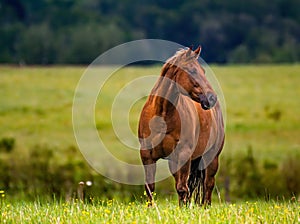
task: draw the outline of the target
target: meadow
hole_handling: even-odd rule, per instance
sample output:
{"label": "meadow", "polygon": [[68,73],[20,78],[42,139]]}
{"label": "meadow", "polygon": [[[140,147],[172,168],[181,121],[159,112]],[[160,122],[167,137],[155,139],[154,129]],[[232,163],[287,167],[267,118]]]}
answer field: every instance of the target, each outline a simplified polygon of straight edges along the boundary
{"label": "meadow", "polygon": [[[296,65],[262,66],[213,66],[212,68],[222,88],[226,102],[227,125],[226,146],[223,154],[232,154],[241,153],[250,144],[253,148],[254,154],[260,158],[281,159],[290,153],[294,153],[299,150],[300,141],[298,137],[300,124],[299,120],[300,104],[298,98],[300,91],[298,87],[300,66]],[[72,128],[72,108],[73,98],[76,86],[85,69],[84,67],[27,67],[23,68],[4,66],[0,68],[1,79],[0,84],[0,120],[1,124],[0,131],[0,137],[12,137],[16,139],[16,150],[26,154],[29,148],[35,145],[48,145],[60,148],[76,145]],[[147,68],[137,67],[129,67],[117,72],[102,89],[106,98],[99,103],[100,112],[96,106],[95,117],[98,129],[108,129],[107,135],[111,134],[110,105],[119,89],[131,80],[140,76],[160,74],[160,67],[151,67]],[[143,101],[142,99],[137,108],[132,110],[132,126],[135,132],[139,114]],[[110,144],[115,144],[114,139]]]}
{"label": "meadow", "polygon": [[[299,223],[299,197],[300,186],[299,182],[300,134],[300,88],[300,65],[277,65],[211,66],[222,88],[226,102],[226,143],[222,153],[217,182],[218,191],[213,192],[214,202],[212,207],[208,209],[194,207],[190,209],[178,209],[172,179],[157,183],[158,199],[157,208],[148,208],[139,197],[143,197],[143,186],[123,186],[103,178],[90,168],[78,149],[72,127],[72,105],[76,86],[85,69],[84,67],[22,67],[0,66],[0,157],[1,223],[30,223],[34,222],[57,223],[70,222],[78,223],[82,221],[93,223],[99,220],[109,223],[121,222],[130,223],[176,223],[181,222],[197,223],[202,220],[206,223],[258,223]],[[125,67],[110,78],[103,88],[101,98],[96,102],[95,117],[96,127],[100,136],[115,156],[133,163],[139,163],[138,152],[133,150],[124,150],[125,146],[117,138],[112,127],[110,115],[112,102],[119,90],[132,80],[141,76],[158,75],[160,71],[160,66],[138,67]],[[66,203],[65,196],[70,189],[72,196],[79,181],[93,179],[93,184],[90,194],[94,201],[87,204],[81,203],[75,199]],[[134,104],[129,113],[129,121],[132,132],[136,133],[136,129],[140,110],[145,98],[142,98]],[[225,182],[230,177],[230,190],[226,189]],[[224,203],[229,193],[231,204]],[[58,200],[47,200],[53,197],[54,193],[58,196]]]}
{"label": "meadow", "polygon": [[300,208],[299,204],[288,202],[284,203],[268,202],[270,203],[260,201],[254,202],[246,202],[234,204],[216,204],[211,207],[206,209],[201,207],[195,206],[191,208],[178,208],[176,201],[164,200],[157,202],[156,208],[150,208],[145,204],[138,202],[125,203],[115,200],[106,200],[104,201],[99,201],[93,204],[84,204],[78,201],[70,203],[63,202],[51,203],[43,203],[38,201],[26,203],[22,202],[18,202],[11,204],[2,204],[0,219],[1,223],[95,223],[175,223],[230,223],[278,223],[283,224],[300,222],[300,216],[299,212]]}

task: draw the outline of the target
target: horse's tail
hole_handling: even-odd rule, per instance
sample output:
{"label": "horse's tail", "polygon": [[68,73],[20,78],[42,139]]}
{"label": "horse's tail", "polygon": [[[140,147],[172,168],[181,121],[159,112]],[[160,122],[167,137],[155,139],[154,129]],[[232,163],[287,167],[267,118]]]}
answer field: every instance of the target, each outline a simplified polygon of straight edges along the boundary
{"label": "horse's tail", "polygon": [[202,157],[200,157],[196,159],[191,161],[191,166],[189,178],[188,183],[190,198],[194,195],[195,204],[199,204],[201,203],[200,199],[203,198],[204,190],[204,189],[205,169],[204,169],[202,161],[201,162]]}

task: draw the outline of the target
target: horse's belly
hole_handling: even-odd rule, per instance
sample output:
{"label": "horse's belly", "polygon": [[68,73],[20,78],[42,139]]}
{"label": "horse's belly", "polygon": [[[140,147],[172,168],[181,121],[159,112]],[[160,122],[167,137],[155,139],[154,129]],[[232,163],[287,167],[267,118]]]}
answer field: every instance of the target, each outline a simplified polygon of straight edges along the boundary
{"label": "horse's belly", "polygon": [[205,140],[201,141],[201,139],[196,146],[192,155],[191,158],[193,160],[204,154],[207,148],[207,141]]}

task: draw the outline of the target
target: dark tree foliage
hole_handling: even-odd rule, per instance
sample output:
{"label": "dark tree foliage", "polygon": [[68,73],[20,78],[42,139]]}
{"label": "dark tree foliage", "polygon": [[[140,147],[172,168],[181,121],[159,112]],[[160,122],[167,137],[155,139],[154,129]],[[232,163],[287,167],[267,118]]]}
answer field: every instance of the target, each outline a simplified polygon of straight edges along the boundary
{"label": "dark tree foliage", "polygon": [[200,1],[190,0],[143,0],[139,1],[131,0],[115,1],[111,0],[0,0],[0,63],[24,63],[31,64],[78,63],[83,64],[90,63],[94,58],[113,46],[132,40],[144,38],[153,38],[174,41],[186,46],[202,44],[203,48],[203,57],[207,62],[224,63],[253,63],[298,62],[300,58],[300,14],[298,10],[300,6],[300,0],[254,0],[250,1],[240,0],[204,0]]}

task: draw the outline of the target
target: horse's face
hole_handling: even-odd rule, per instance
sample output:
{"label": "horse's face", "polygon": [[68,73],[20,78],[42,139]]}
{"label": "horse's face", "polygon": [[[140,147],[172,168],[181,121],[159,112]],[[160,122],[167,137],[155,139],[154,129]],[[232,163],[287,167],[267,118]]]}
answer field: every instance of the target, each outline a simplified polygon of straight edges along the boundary
{"label": "horse's face", "polygon": [[183,64],[178,64],[178,70],[176,76],[176,81],[178,85],[179,83],[181,93],[190,96],[192,100],[193,100],[201,104],[201,107],[205,110],[211,109],[215,105],[217,100],[217,96],[207,79],[205,75],[205,71],[204,70],[199,63],[197,59],[200,53],[201,48],[199,47],[196,51],[187,50],[187,57],[191,57]]}

